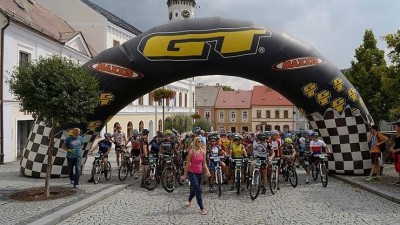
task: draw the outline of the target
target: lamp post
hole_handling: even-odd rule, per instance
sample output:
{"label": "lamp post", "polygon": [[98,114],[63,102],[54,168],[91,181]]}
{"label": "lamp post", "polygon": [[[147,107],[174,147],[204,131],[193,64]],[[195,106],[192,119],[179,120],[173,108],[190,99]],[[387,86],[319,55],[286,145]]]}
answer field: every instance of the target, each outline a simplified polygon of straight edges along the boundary
{"label": "lamp post", "polygon": [[165,130],[165,102],[163,102],[167,99],[173,99],[176,93],[175,91],[162,88],[158,88],[160,89],[155,90],[153,94],[154,100],[158,102],[162,101],[162,127],[163,133]]}

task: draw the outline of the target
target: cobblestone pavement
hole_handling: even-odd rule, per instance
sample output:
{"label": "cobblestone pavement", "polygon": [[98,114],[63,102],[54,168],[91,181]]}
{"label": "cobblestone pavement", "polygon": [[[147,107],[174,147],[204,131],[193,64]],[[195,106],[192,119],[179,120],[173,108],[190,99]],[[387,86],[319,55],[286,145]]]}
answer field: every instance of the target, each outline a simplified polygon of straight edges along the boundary
{"label": "cobblestone pavement", "polygon": [[[69,197],[48,201],[38,201],[30,202],[16,201],[9,199],[9,195],[26,189],[38,187],[44,187],[45,180],[23,177],[19,171],[19,162],[13,162],[0,165],[0,210],[1,214],[0,219],[0,224],[5,224],[9,225],[16,224],[24,224],[42,217],[43,216],[86,198],[98,192],[116,184],[133,184],[139,182],[131,177],[128,177],[126,181],[122,182],[118,180],[115,158],[115,154],[111,154],[110,157],[113,168],[112,178],[107,182],[103,176],[98,184],[88,183],[87,181],[90,177],[91,166],[93,161],[93,157],[90,157],[85,165],[83,173],[81,177],[81,183],[80,188],[77,193]],[[55,178],[50,181],[51,186],[60,186],[73,188],[68,178]]]}
{"label": "cobblestone pavement", "polygon": [[326,189],[318,182],[311,181],[308,185],[304,183],[304,171],[299,171],[299,185],[296,189],[285,183],[281,183],[281,190],[275,195],[268,194],[259,196],[255,201],[250,200],[248,191],[243,192],[238,197],[234,191],[228,191],[229,186],[225,184],[221,200],[215,194],[207,193],[207,186],[203,186],[204,193],[203,197],[205,206],[209,214],[205,216],[200,215],[200,211],[194,198],[192,207],[188,208],[185,205],[189,191],[187,186],[180,187],[172,193],[168,193],[163,190],[161,185],[154,191],[150,192],[141,188],[136,184],[113,196],[65,220],[59,224],[400,224],[400,205],[355,187],[331,177]]}

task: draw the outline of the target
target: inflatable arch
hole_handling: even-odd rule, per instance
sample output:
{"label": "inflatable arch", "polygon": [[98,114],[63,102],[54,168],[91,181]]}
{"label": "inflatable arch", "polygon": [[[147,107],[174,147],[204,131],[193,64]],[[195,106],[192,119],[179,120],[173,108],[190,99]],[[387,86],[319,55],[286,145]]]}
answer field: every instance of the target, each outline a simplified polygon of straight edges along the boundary
{"label": "inflatable arch", "polygon": [[[102,92],[99,97],[99,106],[95,109],[95,114],[88,117],[88,122],[83,128],[88,130],[85,135],[85,149],[82,162],[86,162],[86,156],[97,134],[110,119],[128,104],[137,98],[161,86],[189,77],[218,74],[241,77],[267,85],[280,93],[296,105],[308,119],[313,129],[318,130],[324,141],[333,149],[333,156],[328,163],[328,169],[341,174],[367,174],[371,167],[370,158],[367,142],[368,125],[373,121],[358,92],[336,67],[310,46],[285,33],[252,24],[253,22],[220,18],[203,18],[179,21],[156,27],[119,46],[108,49],[102,52],[83,66],[98,78]],[[21,163],[21,174],[33,177],[44,177],[48,137],[50,128],[38,122],[32,129]],[[68,132],[64,131],[57,138],[52,176],[67,175],[65,152],[59,150]]]}

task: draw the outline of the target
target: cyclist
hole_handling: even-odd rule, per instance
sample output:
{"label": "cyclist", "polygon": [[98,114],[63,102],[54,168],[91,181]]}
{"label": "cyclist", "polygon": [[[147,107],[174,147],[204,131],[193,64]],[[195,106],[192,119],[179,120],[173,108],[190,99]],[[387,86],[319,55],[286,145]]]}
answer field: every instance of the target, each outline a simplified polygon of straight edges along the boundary
{"label": "cyclist", "polygon": [[[143,168],[142,173],[142,182],[140,186],[141,187],[145,187],[143,183],[143,182],[145,179],[146,173],[149,168],[149,154],[150,150],[149,149],[149,145],[148,138],[149,130],[145,129],[143,129],[142,132],[142,137],[140,140],[140,147],[141,151],[140,153],[142,161]],[[138,166],[137,168],[139,168]]]}
{"label": "cyclist", "polygon": [[[167,155],[172,157],[175,153],[176,155],[176,143],[172,140],[172,136],[173,132],[169,129],[168,128],[165,132],[165,137],[163,141],[161,142],[160,147],[160,154],[163,155]],[[163,171],[164,167],[164,160],[160,161],[162,162],[161,168]]]}
{"label": "cyclist", "polygon": [[[214,134],[216,135],[209,136],[208,140],[210,144],[208,147],[207,151],[209,162],[209,169],[211,174],[210,181],[210,190],[208,190],[212,193],[215,191],[213,186],[215,181],[215,168],[216,166],[213,159],[210,159],[210,157],[214,157],[225,156],[226,154],[218,144],[218,139],[219,139],[218,135]],[[220,161],[219,164],[221,167],[221,171],[225,172],[226,170],[226,166],[224,162]]]}
{"label": "cyclist", "polygon": [[313,132],[311,135],[311,139],[309,153],[310,154],[309,161],[309,165],[306,170],[307,174],[306,181],[307,185],[309,182],[309,177],[311,173],[311,166],[316,159],[316,157],[313,157],[317,154],[321,154],[322,152],[322,148],[325,148],[326,153],[329,154],[331,153],[330,147],[326,145],[325,142],[319,139],[318,138],[318,134],[317,132]]}
{"label": "cyclist", "polygon": [[[104,135],[104,139],[100,140],[97,144],[98,145],[94,145],[89,152],[91,155],[95,149],[96,148],[98,147],[99,150],[98,151],[103,157],[102,161],[104,166],[104,170],[106,174],[109,170],[108,165],[108,155],[111,149],[112,144],[111,139],[111,134],[109,133],[105,133]],[[94,180],[93,173],[88,181],[89,182],[93,182]]]}
{"label": "cyclist", "polygon": [[[257,157],[260,160],[268,160],[268,164],[270,164],[272,160],[275,156],[275,152],[271,149],[271,147],[268,142],[268,138],[266,134],[262,133],[259,133],[256,137],[258,141],[258,142],[253,145],[253,155],[255,159],[252,162],[250,170],[250,177],[251,175],[252,176],[255,165],[257,161]],[[267,175],[267,169],[265,165],[262,165],[263,167],[259,169],[263,179],[263,183],[262,194],[265,194],[268,180]]]}
{"label": "cyclist", "polygon": [[[280,158],[278,161],[278,171],[281,171],[281,164],[282,160],[281,159],[283,156],[283,151],[281,145],[281,137],[279,131],[275,130],[274,129],[271,133],[271,136],[269,140],[269,145],[270,143],[271,148],[274,152],[275,153],[275,157],[279,157]],[[279,190],[280,189],[279,184],[279,177],[278,180],[278,185],[277,189]]]}
{"label": "cyclist", "polygon": [[158,155],[160,150],[160,146],[164,136],[162,131],[157,131],[157,135],[150,141],[149,145],[151,153],[156,154],[154,155]]}
{"label": "cyclist", "polygon": [[[131,144],[131,154],[134,159],[135,167],[137,169],[139,169],[140,163],[140,158],[141,148],[140,137],[139,133],[137,129],[133,129],[132,134],[132,135],[128,140]],[[134,179],[138,179],[137,172]],[[131,171],[131,177],[133,172],[134,171]]]}
{"label": "cyclist", "polygon": [[[242,138],[240,135],[235,135],[233,139],[233,143],[231,145],[230,151],[230,155],[232,159],[240,159],[247,158],[247,153],[243,144],[241,144]],[[235,161],[231,161],[230,166],[230,173],[233,174],[234,174],[235,166]],[[244,176],[242,176],[242,190],[246,189],[245,188]],[[231,188],[231,190],[234,190],[234,182],[236,181],[233,181]],[[244,170],[244,167],[241,169]]]}
{"label": "cyclist", "polygon": [[294,146],[293,145],[293,141],[290,137],[284,139],[285,142],[283,148],[283,155],[289,155],[293,157],[293,159],[294,159],[296,155],[296,151]]}
{"label": "cyclist", "polygon": [[126,136],[122,131],[122,127],[119,125],[116,126],[116,130],[115,132],[112,136],[114,144],[115,144],[116,158],[117,164],[119,169],[120,163],[120,153],[126,145],[127,144],[127,140]]}

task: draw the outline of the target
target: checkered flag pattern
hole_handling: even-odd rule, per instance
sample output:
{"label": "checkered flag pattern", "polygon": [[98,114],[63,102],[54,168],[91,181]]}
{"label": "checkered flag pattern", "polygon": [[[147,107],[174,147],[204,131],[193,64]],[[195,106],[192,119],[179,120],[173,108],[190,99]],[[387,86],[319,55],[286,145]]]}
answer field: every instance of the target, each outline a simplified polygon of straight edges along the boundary
{"label": "checkered flag pattern", "polygon": [[328,168],[329,170],[339,174],[358,174],[360,175],[369,174],[371,167],[370,155],[367,141],[368,133],[368,124],[365,119],[361,116],[359,110],[352,111],[350,107],[346,107],[341,115],[335,109],[328,109],[323,117],[320,113],[314,113],[307,116],[311,126],[314,130],[318,130],[325,143],[330,146],[334,156],[328,160]]}
{"label": "checkered flag pattern", "polygon": [[[20,170],[22,175],[35,178],[45,178],[47,165],[47,152],[50,141],[49,137],[51,129],[41,122],[36,122],[33,127],[30,134],[20,162]],[[51,177],[55,177],[68,176],[68,170],[66,156],[67,152],[62,149],[62,146],[66,137],[68,136],[67,131],[63,130],[59,132],[56,132],[54,148],[53,149],[53,164],[51,173]],[[84,135],[84,142],[82,159],[81,163],[82,167],[86,162],[88,152],[97,136],[97,134],[92,134],[88,135]]]}

